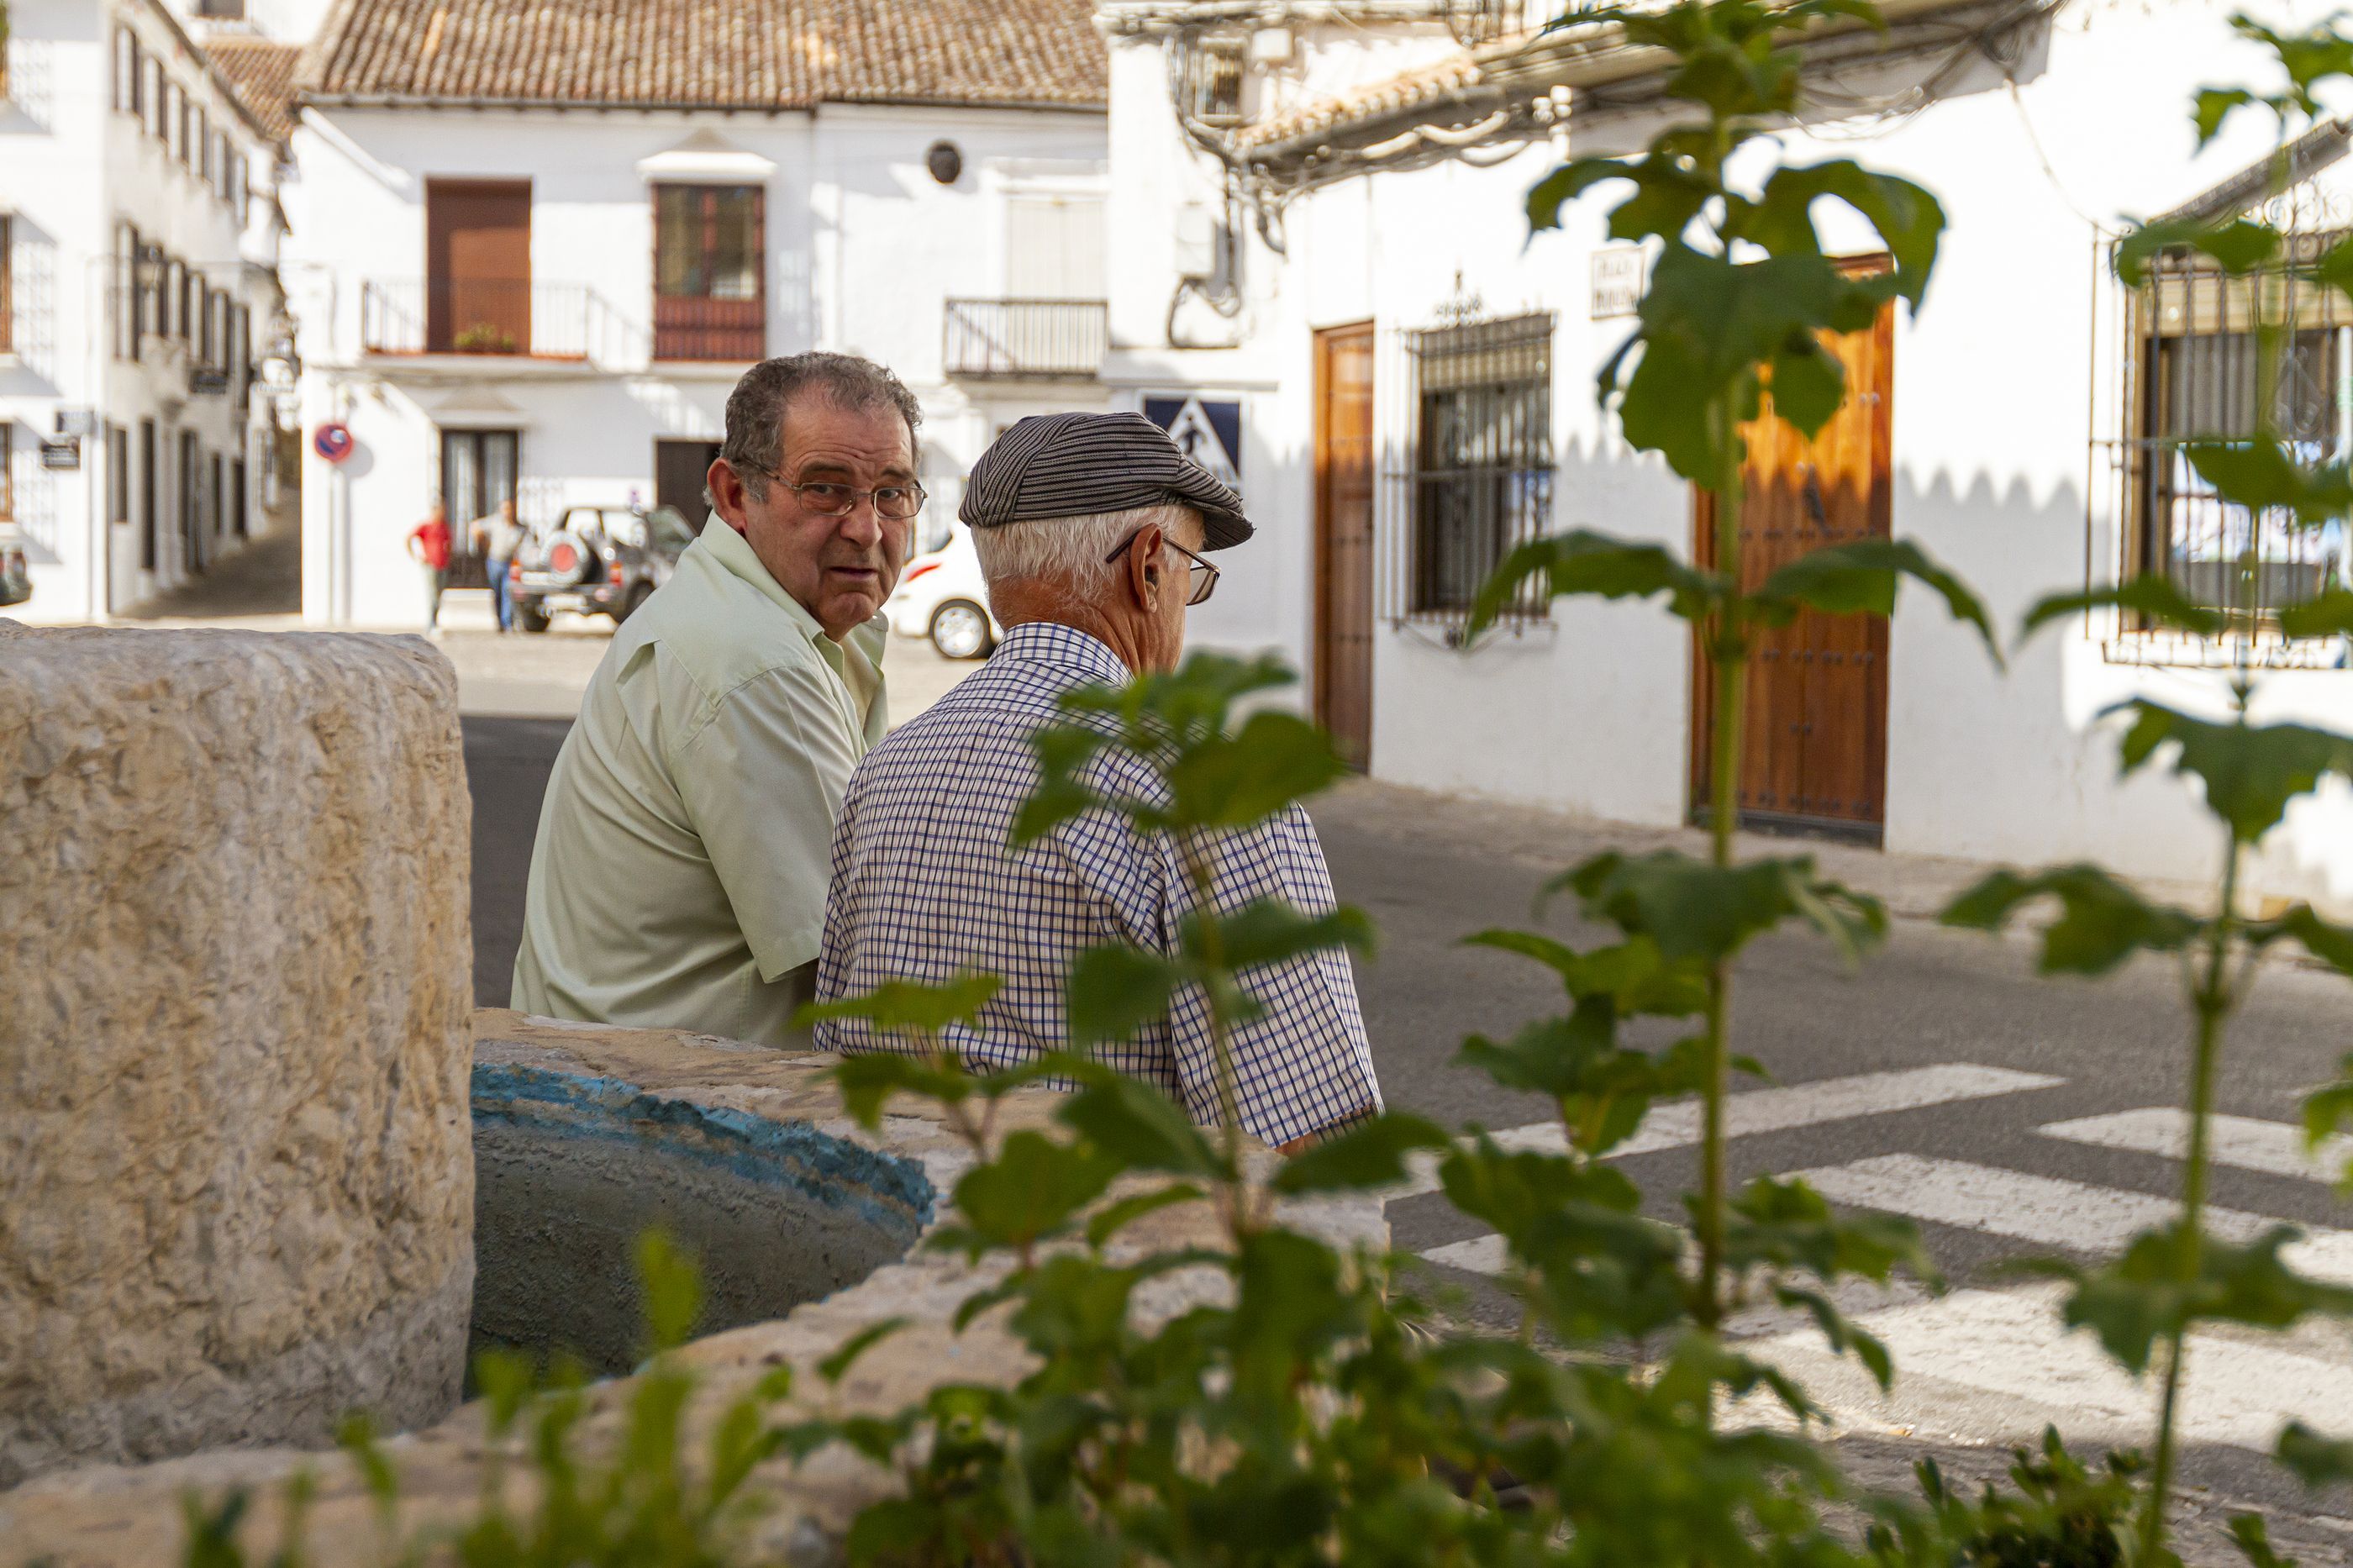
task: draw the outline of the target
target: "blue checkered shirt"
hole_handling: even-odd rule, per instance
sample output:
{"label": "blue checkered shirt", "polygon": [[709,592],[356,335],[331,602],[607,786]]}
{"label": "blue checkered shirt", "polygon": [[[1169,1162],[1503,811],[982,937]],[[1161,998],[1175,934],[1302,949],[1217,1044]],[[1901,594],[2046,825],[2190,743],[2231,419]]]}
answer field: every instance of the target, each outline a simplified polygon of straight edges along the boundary
{"label": "blue checkered shirt", "polygon": [[[1063,980],[1072,956],[1090,947],[1119,942],[1172,953],[1195,894],[1166,835],[1143,835],[1113,813],[1092,811],[1020,851],[1008,850],[1009,825],[1038,778],[1029,734],[1069,716],[1056,706],[1062,693],[1087,683],[1125,684],[1129,670],[1103,642],[1064,625],[1031,622],[1013,627],[987,663],[872,751],[853,773],[836,828],[818,988],[820,1001],[858,994],[892,978],[936,984],[969,969],[999,974],[1005,984],[971,1026],[953,1025],[944,1040],[978,1068],[1018,1066],[1066,1045]],[[1265,1010],[1232,1036],[1241,1121],[1247,1131],[1277,1145],[1377,1110],[1381,1100],[1347,956],[1336,949],[1243,972],[1241,981]],[[1335,903],[1321,847],[1307,816],[1295,806],[1253,829],[1222,836],[1214,850],[1219,908],[1274,897],[1317,914]],[[1180,990],[1166,1018],[1097,1052],[1106,1063],[1164,1088],[1205,1125],[1219,1119],[1207,998],[1189,985]],[[919,1044],[851,1019],[819,1024],[816,1043],[835,1052],[917,1051]],[[1114,751],[1097,762],[1097,787],[1138,799],[1163,794],[1157,776],[1131,754]]]}

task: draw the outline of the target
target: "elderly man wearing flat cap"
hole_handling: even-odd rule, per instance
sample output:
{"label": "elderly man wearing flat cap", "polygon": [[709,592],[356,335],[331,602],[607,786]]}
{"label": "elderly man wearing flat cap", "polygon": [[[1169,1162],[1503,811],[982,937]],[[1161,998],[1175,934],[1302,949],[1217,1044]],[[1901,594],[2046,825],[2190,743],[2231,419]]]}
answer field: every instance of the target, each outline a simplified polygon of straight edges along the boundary
{"label": "elderly man wearing flat cap", "polygon": [[[1251,537],[1239,495],[1182,454],[1165,432],[1140,415],[1067,414],[1026,417],[999,437],[972,469],[962,508],[1004,638],[987,664],[869,753],[852,776],[837,824],[818,992],[820,1002],[863,993],[890,979],[941,983],[963,969],[996,972],[1006,983],[971,1026],[952,1026],[947,1039],[976,1068],[1011,1068],[1066,1045],[1062,980],[1074,953],[1113,941],[1171,952],[1195,896],[1170,845],[1103,813],[1088,813],[1024,851],[1008,852],[1008,827],[1038,776],[1029,734],[1060,719],[1059,698],[1076,688],[1175,668],[1183,649],[1187,607],[1210,596],[1219,571],[1203,557]],[[1347,958],[1331,951],[1266,967],[1252,986],[1266,1009],[1233,1042],[1245,1131],[1277,1147],[1297,1147],[1379,1110],[1380,1098]],[[1319,913],[1335,902],[1320,844],[1304,813],[1295,808],[1220,844],[1218,899],[1233,906],[1271,896]],[[1165,1019],[1104,1054],[1111,1065],[1165,1088],[1205,1124],[1218,1113],[1206,1001],[1187,992]],[[908,1048],[858,1019],[819,1023],[816,1043],[844,1054]],[[1140,763],[1116,758],[1136,775],[1108,782],[1131,793],[1159,787]]]}

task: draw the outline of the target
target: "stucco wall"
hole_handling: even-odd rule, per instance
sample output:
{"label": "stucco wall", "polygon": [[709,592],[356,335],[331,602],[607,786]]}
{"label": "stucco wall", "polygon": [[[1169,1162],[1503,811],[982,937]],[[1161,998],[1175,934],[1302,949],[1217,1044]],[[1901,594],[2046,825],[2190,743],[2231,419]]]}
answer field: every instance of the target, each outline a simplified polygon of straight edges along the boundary
{"label": "stucco wall", "polygon": [[[113,29],[126,24],[248,161],[258,191],[267,186],[269,153],[228,110],[203,69],[203,60],[143,5],[103,6],[62,0],[14,0],[11,9],[11,101],[0,102],[0,209],[11,215],[17,353],[0,357],[0,419],[12,426],[17,518],[34,581],[34,598],[11,613],[31,621],[79,620],[129,606],[192,575],[178,528],[177,433],[195,432],[204,462],[209,509],[209,458],[248,456],[249,493],[258,497],[261,477],[227,395],[190,395],[182,359],[152,343],[140,362],[118,354],[113,311],[115,224],[121,221],[253,310],[257,339],[268,327],[267,290],[243,275],[246,258],[267,259],[273,237],[265,220],[242,232],[230,206],[142,130],[137,118],[111,108]],[[89,410],[131,432],[132,520],[110,525],[106,447],[102,435],[84,438],[79,469],[43,470],[37,447],[62,408]],[[137,426],[145,418],[158,421],[158,560],[152,570],[142,563],[138,526]],[[220,539],[206,541],[210,560],[238,547],[224,519]]]}
{"label": "stucco wall", "polygon": [[[524,519],[552,521],[566,503],[652,500],[655,437],[720,438],[725,399],[743,366],[649,363],[652,234],[646,160],[699,146],[765,162],[768,353],[826,348],[864,354],[893,368],[926,409],[924,479],[943,512],[954,510],[963,472],[999,426],[1037,408],[1101,405],[1101,394],[1084,382],[1035,385],[952,381],[943,374],[943,300],[996,296],[1004,287],[1002,193],[1007,184],[1098,185],[1105,130],[1097,113],[826,106],[814,112],[727,114],[311,110],[295,141],[302,177],[290,191],[289,282],[302,329],[304,429],[335,418],[351,426],[358,450],[340,470],[305,455],[305,615],[315,623],[421,626],[426,587],[403,542],[438,486],[441,427],[519,428]],[[586,365],[510,363],[491,358],[402,363],[364,352],[360,302],[370,280],[413,285],[425,275],[425,182],[436,176],[531,179],[533,281],[543,289],[574,285],[594,299],[599,345]],[[960,148],[965,169],[954,185],[940,185],[923,166],[926,149],[943,138]]]}
{"label": "stucco wall", "polygon": [[[2196,157],[2186,111],[2192,89],[2261,67],[2216,6],[2147,7],[2105,1],[2068,10],[2046,45],[2020,61],[2018,100],[1989,68],[1947,84],[1955,95],[1914,117],[1783,137],[1788,162],[1850,156],[1919,179],[1942,197],[1952,228],[1924,310],[1899,314],[1894,356],[1894,531],[1918,540],[1979,587],[2005,629],[2039,595],[2111,571],[2112,491],[2093,441],[2113,432],[2113,300],[2097,289],[2095,225],[2178,204],[2261,155],[2263,133],[2252,118]],[[1125,389],[1186,385],[1242,397],[1260,537],[1234,558],[1260,582],[1209,605],[1198,635],[1314,655],[1313,338],[1315,329],[1372,319],[1379,327],[1377,439],[1383,468],[1404,467],[1411,420],[1402,333],[1429,325],[1459,288],[1495,313],[1554,310],[1555,528],[1588,527],[1688,548],[1690,492],[1654,458],[1630,453],[1593,402],[1592,377],[1631,323],[1591,318],[1590,261],[1610,199],[1606,190],[1570,210],[1562,231],[1528,237],[1521,198],[1556,157],[1542,146],[1484,171],[1458,163],[1345,181],[1297,200],[1282,215],[1283,255],[1250,237],[1241,259],[1247,308],[1229,330],[1240,347],[1214,353],[1170,349],[1159,321],[1176,278],[1143,206],[1208,195],[1208,172],[1176,135],[1157,46],[1115,39],[1113,53],[1113,321],[1127,336],[1108,374]],[[2094,721],[2104,706],[2138,693],[2219,713],[2227,695],[2221,673],[2108,662],[2093,626],[2057,627],[2015,658],[2006,678],[1931,599],[1906,593],[1891,628],[1887,847],[1999,860],[2096,857],[2153,878],[2200,878],[2214,866],[2218,843],[2188,791],[2169,779],[2116,780],[2114,734]],[[1679,822],[1686,812],[1689,649],[1681,630],[1656,613],[1580,601],[1556,605],[1551,626],[1460,653],[1409,627],[1376,627],[1372,771],[1399,783],[1525,800],[1639,824]],[[2335,789],[2293,814],[2254,880],[2263,893],[2353,900],[2353,796]],[[2263,689],[2265,714],[2353,727],[2353,672],[2275,675]],[[1573,132],[1580,154],[1639,146],[1653,124],[1622,117]],[[1820,214],[1839,247],[1873,248],[1869,234],[1827,204]],[[1402,498],[1384,480],[1380,536],[1394,539],[1407,524]],[[1345,75],[1346,41],[1313,39]],[[2316,21],[2327,8],[2304,2],[2289,12]]]}
{"label": "stucco wall", "polygon": [[458,1395],[472,1278],[472,1176],[467,1098],[471,960],[468,898],[469,817],[452,669],[417,640],[216,632],[30,630],[0,620],[0,817],[9,827],[0,868],[0,1486],[60,1465],[155,1459],[215,1445],[323,1441],[345,1409],[365,1405],[398,1425],[438,1415]]}

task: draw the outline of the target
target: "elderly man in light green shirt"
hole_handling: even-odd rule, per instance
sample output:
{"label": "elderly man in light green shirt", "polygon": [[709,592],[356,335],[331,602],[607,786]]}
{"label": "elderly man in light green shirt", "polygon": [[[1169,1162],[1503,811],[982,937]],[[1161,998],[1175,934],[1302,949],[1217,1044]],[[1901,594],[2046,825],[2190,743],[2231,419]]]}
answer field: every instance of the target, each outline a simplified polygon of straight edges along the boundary
{"label": "elderly man in light green shirt", "polygon": [[715,513],[668,582],[617,631],[552,772],[534,847],[512,993],[517,1009],[554,1017],[629,1026],[681,1027],[753,1042],[788,1043],[794,1012],[810,997],[825,908],[831,829],[851,771],[885,730],[881,608],[908,556],[923,493],[915,479],[918,404],[890,372],[850,355],[809,353],[765,362],[748,372],[728,400],[724,445],[707,479]]}

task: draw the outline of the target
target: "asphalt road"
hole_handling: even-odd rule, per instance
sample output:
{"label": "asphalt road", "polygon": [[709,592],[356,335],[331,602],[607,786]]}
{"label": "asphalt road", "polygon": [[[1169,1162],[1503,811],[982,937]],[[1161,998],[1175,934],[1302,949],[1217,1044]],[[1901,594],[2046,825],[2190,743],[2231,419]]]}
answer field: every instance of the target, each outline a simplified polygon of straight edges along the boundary
{"label": "asphalt road", "polygon": [[[1859,1384],[1770,1316],[1749,1326],[1760,1350],[1830,1390],[1827,1403],[1850,1430],[1953,1441],[2023,1441],[2053,1418],[2094,1443],[2138,1441],[2145,1395],[2103,1370],[2082,1335],[2062,1340],[2032,1291],[2000,1267],[2027,1252],[2099,1258],[2179,1184],[2179,1163],[2149,1140],[2147,1124],[2179,1101],[2186,1024],[2174,973],[2150,964],[2099,983],[2036,980],[2026,945],[1901,920],[1884,951],[1852,974],[1820,943],[1796,935],[1760,942],[1741,965],[1736,1046],[1766,1064],[1790,1106],[1730,1144],[1733,1179],[1806,1170],[1841,1201],[1913,1215],[1957,1291],[1938,1301],[1915,1289],[1852,1303],[1897,1345],[1906,1374],[1892,1400]],[[1316,816],[1339,894],[1376,918],[1383,942],[1357,974],[1377,1066],[1389,1101],[1451,1123],[1509,1129],[1543,1121],[1546,1109],[1451,1063],[1465,1034],[1504,1032],[1557,1005],[1554,978],[1526,961],[1460,944],[1464,934],[1493,925],[1529,924],[1538,886],[1583,846],[1568,834],[1556,860],[1521,842],[1482,850],[1477,805],[1415,799],[1407,810],[1378,786],[1356,785],[1325,801]],[[2232,1030],[2220,1109],[2250,1121],[2232,1147],[2250,1151],[2215,1172],[2211,1201],[2246,1215],[2353,1230],[2353,1212],[2321,1182],[2279,1163],[2274,1130],[2295,1121],[2300,1096],[2353,1047],[2353,992],[2330,975],[2272,965]],[[2288,1501],[2291,1490],[2250,1450],[2288,1413],[2343,1432],[2353,1426],[2353,1345],[2310,1332],[2285,1347],[2225,1333],[2193,1357],[2230,1395],[2198,1415],[2188,1473],[2246,1497]],[[548,769],[567,726],[564,720],[468,718],[464,734],[474,797],[474,914],[479,1000],[505,1003],[533,832]],[[1446,1252],[1432,1278],[1461,1315],[1501,1323],[1513,1310],[1475,1261],[1481,1229],[1432,1192],[1391,1204],[1394,1239],[1402,1249]],[[1661,1218],[1681,1218],[1679,1194],[1696,1180],[1696,1157],[1686,1142],[1624,1159]],[[2353,1274],[2353,1235],[2322,1235],[2317,1271]],[[2134,1110],[2145,1116],[2073,1134],[2045,1130]],[[1562,910],[1546,929],[1578,934]]]}

